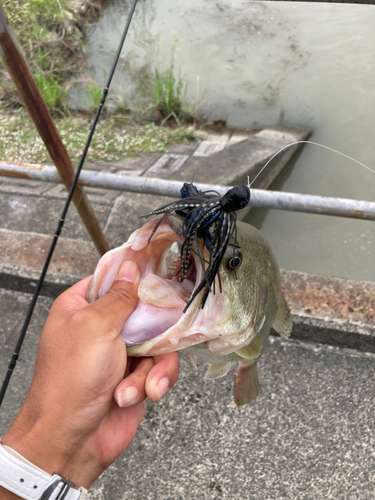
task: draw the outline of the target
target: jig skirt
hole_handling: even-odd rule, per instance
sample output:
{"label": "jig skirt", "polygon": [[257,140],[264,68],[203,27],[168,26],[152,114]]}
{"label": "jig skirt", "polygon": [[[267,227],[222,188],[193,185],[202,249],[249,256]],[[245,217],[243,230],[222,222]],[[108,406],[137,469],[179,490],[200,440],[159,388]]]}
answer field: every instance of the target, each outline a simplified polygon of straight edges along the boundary
{"label": "jig skirt", "polygon": [[[228,245],[232,246],[232,255],[227,264],[228,268],[235,272],[242,263],[242,258],[237,240],[236,221],[236,212],[248,205],[250,198],[250,189],[244,185],[239,185],[232,188],[222,197],[215,191],[200,191],[193,183],[184,183],[181,191],[181,199],[163,206],[144,217],[163,214],[150,236],[149,243],[165,216],[173,212],[184,219],[182,231],[184,242],[181,249],[181,273],[180,282],[184,280],[192,258],[192,251],[197,254],[204,273],[204,277],[192,295],[183,312],[185,312],[199,293],[204,289],[201,306],[204,307],[209,291],[215,292],[215,277],[218,277],[220,293],[222,290],[219,269],[225,254]],[[201,238],[209,256],[208,262],[201,253],[198,238]]]}

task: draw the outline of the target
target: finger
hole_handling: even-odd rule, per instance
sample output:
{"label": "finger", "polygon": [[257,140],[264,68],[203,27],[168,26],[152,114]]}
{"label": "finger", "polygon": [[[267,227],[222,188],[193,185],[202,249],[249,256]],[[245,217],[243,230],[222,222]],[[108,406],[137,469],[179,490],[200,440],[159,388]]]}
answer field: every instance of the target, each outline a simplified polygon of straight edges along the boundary
{"label": "finger", "polygon": [[[111,410],[112,423],[115,419],[118,431],[116,434],[116,438],[117,444],[122,451],[127,448],[133,439],[146,411],[147,405],[145,400],[130,407],[121,408],[114,400]],[[114,435],[112,431],[110,435]]]}
{"label": "finger", "polygon": [[155,356],[154,357],[154,366],[150,371],[147,377],[145,389],[146,389],[146,393],[150,400],[157,402],[165,395],[176,382],[178,380],[179,372],[179,359],[177,351],[176,352]]}
{"label": "finger", "polygon": [[140,358],[136,360],[133,357],[132,364],[132,372],[123,380],[120,383],[116,388],[115,393],[115,399],[120,407],[127,407],[132,406],[146,399],[145,383],[146,383],[147,376],[154,365],[153,357],[149,358]]}
{"label": "finger", "polygon": [[138,302],[138,297],[137,293],[140,277],[139,267],[134,262],[128,261],[124,261],[121,266],[116,280],[108,292],[103,297],[88,305],[85,309],[92,319],[94,316],[98,326],[97,331],[107,332],[108,336],[112,332],[115,337],[121,330],[126,320],[134,310]]}
{"label": "finger", "polygon": [[114,458],[124,451],[130,445],[143,418],[147,407],[146,400],[131,407],[125,408],[120,408],[114,399],[110,411],[101,427],[101,436],[107,438],[103,440],[104,447],[102,452],[109,457],[101,461],[104,468],[108,467],[113,462]]}

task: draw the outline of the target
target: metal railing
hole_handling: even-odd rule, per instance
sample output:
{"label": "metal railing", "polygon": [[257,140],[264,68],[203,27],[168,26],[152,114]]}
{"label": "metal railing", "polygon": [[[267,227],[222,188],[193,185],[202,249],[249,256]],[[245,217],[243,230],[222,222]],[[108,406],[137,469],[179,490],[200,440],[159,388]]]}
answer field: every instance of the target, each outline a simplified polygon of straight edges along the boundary
{"label": "metal railing", "polygon": [[[257,189],[251,189],[251,195],[249,206],[269,208],[284,210],[336,216],[370,220],[375,220],[375,202],[300,194]],[[153,178],[131,176],[83,170],[80,176],[79,185],[82,186],[165,196],[180,198],[181,181],[175,181]],[[49,182],[59,182],[59,177],[56,168],[52,166],[19,164],[0,162],[0,176],[28,179]],[[196,183],[200,190],[214,190],[223,196],[230,187],[224,186]]]}

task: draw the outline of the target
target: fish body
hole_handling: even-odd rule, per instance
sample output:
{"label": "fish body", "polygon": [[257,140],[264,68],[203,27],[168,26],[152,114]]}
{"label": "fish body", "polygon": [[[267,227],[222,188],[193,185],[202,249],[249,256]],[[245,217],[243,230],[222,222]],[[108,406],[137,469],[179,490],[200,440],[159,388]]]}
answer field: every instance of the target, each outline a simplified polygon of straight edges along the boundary
{"label": "fish body", "polygon": [[[102,296],[109,290],[119,271],[122,262],[131,260],[137,263],[141,277],[138,291],[139,301],[138,306],[126,322],[121,333],[126,343],[129,356],[152,356],[184,349],[190,354],[193,360],[198,356],[209,365],[205,378],[216,378],[226,375],[234,362],[238,362],[234,386],[234,398],[238,405],[250,402],[260,392],[256,363],[267,344],[271,326],[283,337],[289,336],[292,326],[290,312],[281,290],[278,265],[269,245],[260,232],[248,224],[237,222],[237,243],[240,251],[241,265],[233,270],[229,264],[233,256],[233,246],[228,246],[220,265],[219,273],[214,282],[202,308],[203,289],[186,309],[186,305],[205,275],[204,261],[209,262],[209,256],[201,238],[194,242],[185,279],[181,282],[181,262],[180,253],[184,240],[182,232],[183,219],[176,215],[167,215],[160,224],[160,217],[155,217],[133,233],[125,244],[107,253],[99,262],[89,287],[87,299],[91,302]],[[152,232],[159,222],[157,230]]]}

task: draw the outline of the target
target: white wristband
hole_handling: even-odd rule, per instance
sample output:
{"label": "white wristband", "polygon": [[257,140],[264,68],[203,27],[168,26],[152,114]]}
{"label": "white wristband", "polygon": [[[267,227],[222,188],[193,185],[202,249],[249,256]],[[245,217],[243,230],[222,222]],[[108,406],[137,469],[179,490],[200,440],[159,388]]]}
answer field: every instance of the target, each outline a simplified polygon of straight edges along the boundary
{"label": "white wristband", "polygon": [[52,476],[31,463],[11,448],[0,444],[0,485],[13,493],[26,500],[89,500],[90,496],[87,490],[83,488],[73,489],[73,484],[56,474]]}

